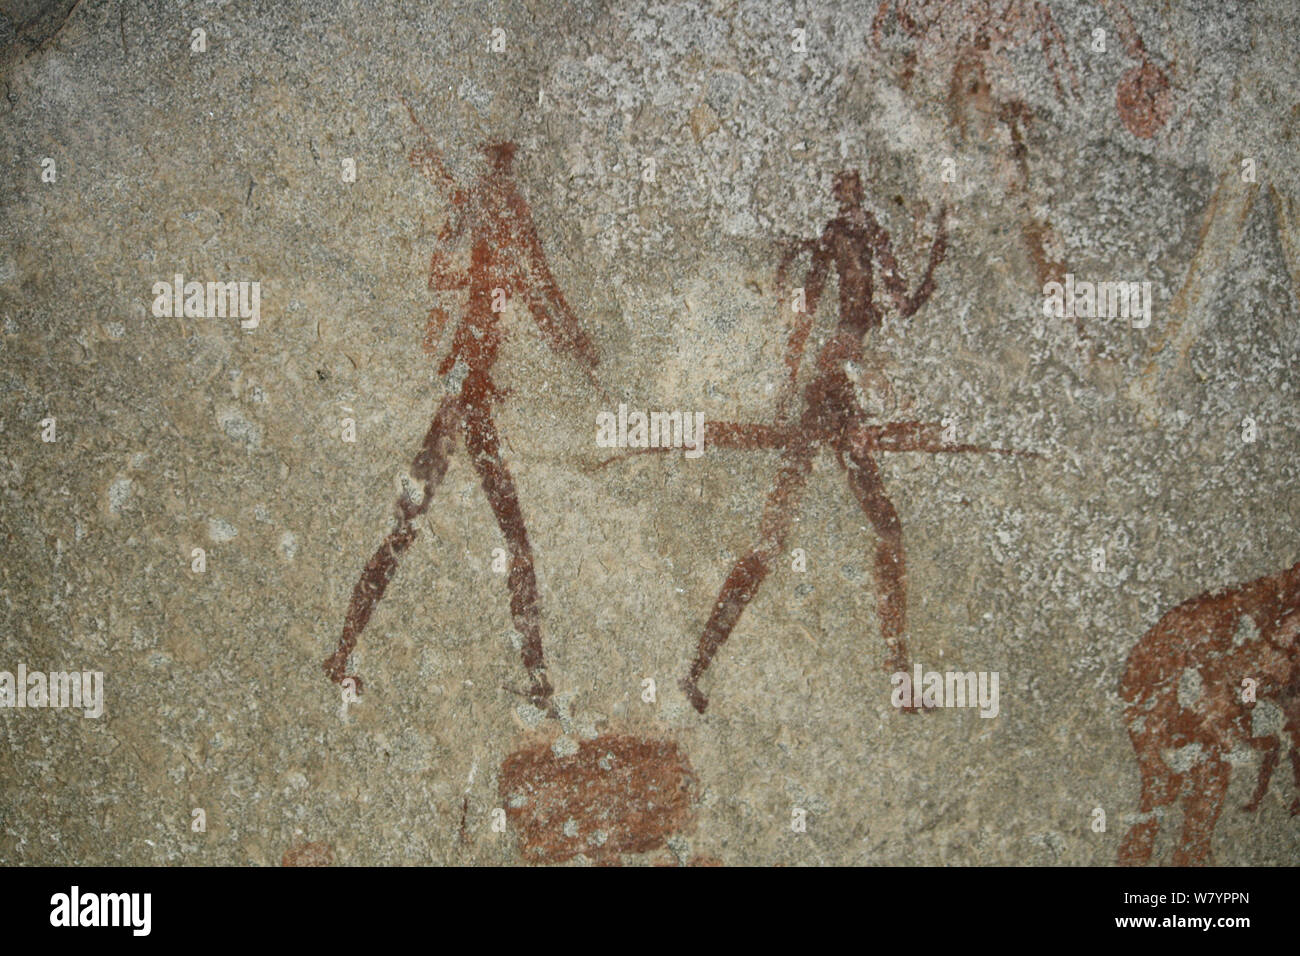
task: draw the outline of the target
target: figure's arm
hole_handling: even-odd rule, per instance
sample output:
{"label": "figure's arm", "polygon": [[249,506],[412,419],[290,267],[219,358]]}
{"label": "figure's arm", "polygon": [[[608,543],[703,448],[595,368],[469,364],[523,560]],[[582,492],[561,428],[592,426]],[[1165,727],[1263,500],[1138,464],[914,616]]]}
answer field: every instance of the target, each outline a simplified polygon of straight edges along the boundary
{"label": "figure's arm", "polygon": [[407,159],[413,167],[433,183],[447,190],[454,195],[459,189],[457,182],[446,167],[439,152],[427,141],[411,149]]}
{"label": "figure's arm", "polygon": [[468,287],[468,277],[463,270],[453,270],[449,259],[452,243],[464,233],[468,196],[447,169],[439,152],[433,145],[432,136],[419,120],[410,104],[402,97],[398,97],[405,106],[412,121],[424,137],[423,142],[412,149],[408,156],[410,164],[435,185],[448,191],[452,210],[438,235],[438,245],[431,257],[429,271],[429,289],[434,290],[456,290]]}
{"label": "figure's arm", "polygon": [[525,250],[527,261],[523,263],[527,275],[521,277],[525,299],[539,329],[551,348],[560,354],[570,356],[586,369],[593,383],[600,389],[593,372],[599,361],[595,348],[559,289],[546,261],[539,237],[526,207],[520,197],[516,196],[511,199],[512,212],[518,240]]}
{"label": "figure's arm", "polygon": [[798,254],[806,249],[812,249],[812,261],[804,280],[804,310],[796,314],[795,325],[788,342],[785,361],[792,378],[796,374],[822,293],[832,259],[833,236],[829,226],[822,238],[800,241],[785,254],[777,269],[777,285],[783,298],[790,290],[784,286],[789,265]]}
{"label": "figure's arm", "polygon": [[901,316],[907,317],[913,314],[928,300],[934,289],[933,273],[946,256],[946,207],[941,207],[936,236],[932,245],[926,269],[917,288],[910,297],[906,293],[906,281],[894,256],[888,233],[876,223],[872,223],[871,243],[874,254],[882,269],[882,280]]}
{"label": "figure's arm", "polygon": [[792,290],[786,284],[788,271],[796,258],[805,250],[812,250],[812,261],[804,282],[804,310],[795,314],[792,327],[783,360],[787,370],[787,380],[777,401],[777,419],[784,419],[789,411],[789,406],[794,397],[798,373],[813,324],[817,305],[823,290],[831,259],[830,248],[832,243],[825,241],[830,232],[830,226],[817,240],[795,240],[789,246],[778,264],[776,282],[782,308],[786,306],[787,298]]}
{"label": "figure's arm", "polygon": [[454,195],[460,191],[454,178],[447,169],[440,154],[433,145],[433,137],[419,120],[411,106],[403,96],[398,97],[406,108],[413,123],[421,132],[424,138],[420,145],[412,149],[408,156],[409,163],[433,183],[449,190]]}
{"label": "figure's arm", "polygon": [[816,312],[822,294],[824,290],[829,268],[833,260],[833,250],[836,237],[833,224],[826,228],[822,236],[812,246],[813,252],[811,266],[805,278],[805,294],[806,314],[811,318]]}

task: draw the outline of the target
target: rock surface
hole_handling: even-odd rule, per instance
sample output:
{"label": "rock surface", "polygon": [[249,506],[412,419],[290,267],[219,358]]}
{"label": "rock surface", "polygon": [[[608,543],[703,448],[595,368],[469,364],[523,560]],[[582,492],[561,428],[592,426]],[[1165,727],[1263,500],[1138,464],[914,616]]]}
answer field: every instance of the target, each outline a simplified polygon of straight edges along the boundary
{"label": "rock surface", "polygon": [[[1121,688],[1131,651],[1165,613],[1202,592],[1277,575],[1300,560],[1300,408],[1297,7],[1288,1],[1013,3],[1000,21],[975,2],[400,3],[387,13],[359,1],[29,3],[4,13],[0,137],[0,671],[103,673],[103,711],[0,707],[0,864],[502,864],[538,859],[500,794],[513,755],[539,745],[572,762],[604,739],[632,740],[693,787],[621,861],[745,864],[1115,864],[1127,830],[1150,824]],[[793,387],[787,381],[795,288],[812,286],[807,250],[777,282],[781,257],[839,215],[831,184],[853,169],[912,293],[943,223],[947,245],[928,299],[904,319],[875,260],[878,326],[852,361],[826,360],[867,423],[933,423],[924,441],[1033,452],[1037,457],[877,448],[871,453],[902,537],[881,550],[882,504],[862,505],[831,442],[814,453],[765,578],[697,684],[709,705],[701,715],[681,687],[729,573],[771,535],[763,510],[789,447],[727,448],[719,422],[769,423],[805,408],[841,308],[841,270],[831,266]],[[1300,863],[1288,735],[1300,733],[1281,648],[1261,671],[1253,734],[1278,734],[1283,758],[1258,806],[1245,813],[1268,754],[1217,723],[1232,770],[1200,861],[1264,866]],[[999,674],[997,716],[969,708],[895,708],[885,632],[901,606],[909,659],[927,671]],[[596,445],[596,415],[619,407],[704,414],[704,454],[628,454]],[[325,675],[363,570],[394,529],[395,502],[420,513],[346,665],[364,684],[340,687]],[[1044,315],[1046,285],[1077,281],[1150,283],[1150,318]],[[183,281],[259,283],[258,315],[158,315],[159,291]],[[1164,807],[1153,858],[1175,853],[1185,804]],[[464,415],[445,435],[445,478],[426,436],[439,407]],[[1193,663],[1168,701],[1220,701]],[[499,530],[510,496],[495,461],[507,466],[529,547]],[[1243,608],[1242,641],[1297,641],[1290,625],[1259,629]],[[516,143],[510,173],[494,181],[482,144]],[[1204,750],[1163,756],[1203,789]],[[524,658],[539,632],[552,698]],[[544,858],[594,863],[556,833]],[[501,312],[467,300],[502,285]],[[534,222],[545,269],[530,251],[522,208]],[[492,392],[472,393],[490,351]],[[906,601],[880,581],[901,572]]]}

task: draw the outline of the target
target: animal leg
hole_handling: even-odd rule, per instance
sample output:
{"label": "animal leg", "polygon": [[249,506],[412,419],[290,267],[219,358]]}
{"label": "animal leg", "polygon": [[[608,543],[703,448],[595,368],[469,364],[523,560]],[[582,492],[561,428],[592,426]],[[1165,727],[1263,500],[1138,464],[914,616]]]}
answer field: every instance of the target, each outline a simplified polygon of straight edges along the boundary
{"label": "animal leg", "polygon": [[1248,741],[1254,749],[1263,750],[1265,754],[1261,768],[1259,772],[1257,784],[1251,799],[1243,808],[1246,812],[1256,812],[1268,788],[1273,773],[1280,759],[1280,740],[1275,735],[1257,738],[1252,738]]}
{"label": "animal leg", "polygon": [[[1300,789],[1300,750],[1293,744],[1289,751],[1289,757],[1293,770],[1293,778],[1297,789]],[[1290,816],[1295,816],[1300,815],[1300,796],[1291,803],[1290,809]]]}
{"label": "animal leg", "polygon": [[[1147,735],[1139,735],[1130,730],[1130,734],[1138,761],[1141,780],[1140,813],[1145,817],[1130,827],[1119,850],[1118,861],[1119,865],[1138,866],[1145,865],[1150,861],[1160,826],[1158,811],[1174,803],[1183,789],[1183,778],[1166,765],[1161,756],[1159,741]],[[1136,717],[1131,711],[1127,718],[1131,723]]]}
{"label": "animal leg", "polygon": [[1206,865],[1210,860],[1213,830],[1221,811],[1229,785],[1230,767],[1225,761],[1211,757],[1190,772],[1184,803],[1183,831],[1172,859],[1173,866]]}

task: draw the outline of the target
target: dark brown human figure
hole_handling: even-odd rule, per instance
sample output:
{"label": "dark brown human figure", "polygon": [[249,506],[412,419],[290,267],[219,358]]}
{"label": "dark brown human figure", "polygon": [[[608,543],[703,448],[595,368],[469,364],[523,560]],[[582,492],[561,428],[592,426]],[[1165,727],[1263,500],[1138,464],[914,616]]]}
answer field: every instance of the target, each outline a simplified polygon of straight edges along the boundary
{"label": "dark brown human figure", "polygon": [[[411,164],[451,194],[452,211],[430,262],[430,289],[469,291],[464,314],[438,372],[463,376],[458,395],[444,399],[437,411],[411,468],[411,476],[423,485],[420,499],[404,493],[396,502],[396,525],[367,564],[353,591],[338,648],[324,664],[327,675],[341,684],[351,652],[396,571],[400,559],[417,536],[416,520],[425,513],[447,470],[457,437],[461,437],[508,547],[510,558],[508,578],[513,625],[522,637],[522,660],[531,681],[525,696],[537,707],[550,711],[551,686],[546,675],[541,632],[540,602],[531,547],[513,479],[502,457],[492,406],[501,394],[490,375],[506,333],[500,321],[505,303],[513,296],[522,296],[545,341],[558,353],[576,359],[595,383],[596,352],[552,278],[529,208],[510,177],[515,145],[504,141],[483,147],[487,169],[468,190],[458,187],[425,132],[425,143],[410,153]],[[425,343],[436,342],[447,315],[436,307],[430,314]],[[457,268],[452,264],[453,243],[468,237],[469,268]]]}
{"label": "dark brown human figure", "polygon": [[[1150,861],[1164,813],[1182,797],[1182,831],[1171,861],[1176,866],[1205,864],[1210,861],[1212,836],[1228,790],[1231,769],[1226,756],[1241,742],[1265,754],[1253,795],[1244,809],[1254,813],[1266,793],[1283,748],[1282,734],[1289,737],[1288,753],[1296,783],[1300,787],[1300,591],[1300,563],[1278,574],[1202,594],[1171,609],[1145,634],[1131,652],[1119,692],[1128,705],[1124,714],[1141,773],[1140,818],[1127,832],[1117,858],[1120,864],[1141,865]],[[1281,733],[1255,737],[1250,719],[1257,700],[1274,700],[1285,717]],[[1300,814],[1299,798],[1290,805],[1291,815]],[[1255,681],[1252,695],[1246,694],[1246,680]]]}
{"label": "dark brown human figure", "polygon": [[[782,288],[790,265],[801,252],[812,251],[812,263],[804,284],[805,306],[792,331],[785,358],[788,375],[773,424],[710,422],[707,427],[708,443],[713,448],[781,450],[783,461],[761,519],[758,544],[736,565],[724,583],[699,642],[696,658],[681,686],[694,707],[702,714],[709,703],[697,685],[783,550],[817,452],[826,447],[845,470],[851,491],[879,537],[874,565],[881,630],[888,649],[886,669],[909,671],[905,637],[906,573],[900,520],[884,489],[875,455],[882,452],[985,453],[1039,457],[1033,453],[946,441],[943,423],[903,422],[869,423],[844,366],[862,361],[864,336],[880,326],[883,314],[874,301],[875,276],[873,262],[880,262],[882,281],[900,317],[912,316],[929,298],[934,288],[934,272],[946,253],[946,233],[942,213],[924,274],[912,295],[892,251],[890,236],[863,204],[863,189],[858,171],[843,171],[835,177],[833,191],[841,213],[828,223],[819,239],[795,242],[779,264],[776,284]],[[801,409],[793,410],[798,374],[820,296],[832,266],[839,272],[839,319],[833,334],[817,355],[813,380],[803,389]],[[663,448],[648,448],[630,454],[663,453]],[[878,379],[874,370],[866,369],[863,379]]]}
{"label": "dark brown human figure", "polygon": [[[932,294],[934,271],[945,255],[946,239],[942,217],[923,278],[911,296],[892,251],[889,236],[863,204],[863,191],[858,171],[838,173],[832,189],[841,213],[828,223],[818,240],[797,245],[780,265],[778,285],[791,261],[801,249],[811,248],[812,264],[804,283],[806,312],[792,335],[786,363],[793,382],[830,267],[836,268],[839,280],[839,319],[832,336],[817,356],[815,376],[804,391],[803,407],[796,422],[780,421],[782,463],[762,516],[758,544],[740,560],[726,579],[698,644],[697,656],[681,686],[697,711],[703,713],[709,703],[697,684],[782,553],[815,456],[823,446],[831,449],[846,473],[850,489],[878,535],[874,564],[881,629],[887,648],[886,669],[907,671],[909,665],[905,639],[905,564],[900,521],[884,489],[873,453],[863,440],[868,418],[858,402],[844,364],[862,360],[864,336],[881,325],[882,313],[875,304],[873,259],[880,263],[883,283],[901,317],[911,316]],[[725,443],[725,426],[710,426],[712,444]],[[751,432],[749,448],[763,443]]]}

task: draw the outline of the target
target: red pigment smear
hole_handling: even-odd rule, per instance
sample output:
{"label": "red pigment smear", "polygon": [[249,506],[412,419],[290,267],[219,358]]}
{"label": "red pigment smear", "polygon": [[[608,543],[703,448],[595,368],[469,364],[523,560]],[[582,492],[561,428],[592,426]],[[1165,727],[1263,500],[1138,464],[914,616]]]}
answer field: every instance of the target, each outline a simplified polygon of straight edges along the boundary
{"label": "red pigment smear", "polygon": [[1166,124],[1172,109],[1169,81],[1163,71],[1150,62],[1145,62],[1124,72],[1117,89],[1116,100],[1118,112],[1125,127],[1134,135],[1140,138],[1152,138]]}

